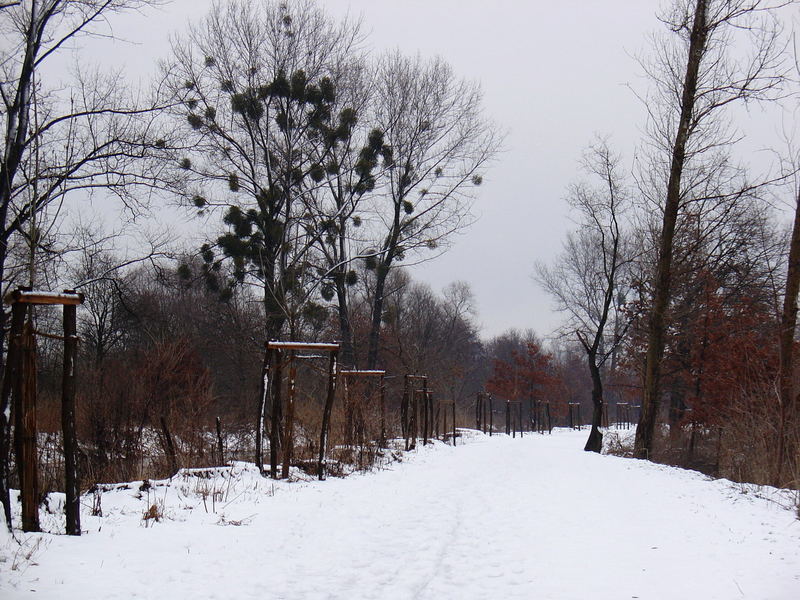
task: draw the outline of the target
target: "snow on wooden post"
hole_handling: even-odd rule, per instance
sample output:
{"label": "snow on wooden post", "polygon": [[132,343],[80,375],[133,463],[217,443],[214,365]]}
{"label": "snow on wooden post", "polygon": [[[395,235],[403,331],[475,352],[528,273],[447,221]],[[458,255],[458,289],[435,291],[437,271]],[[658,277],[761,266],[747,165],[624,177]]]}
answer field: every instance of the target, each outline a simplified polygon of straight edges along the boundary
{"label": "snow on wooden post", "polygon": [[[76,307],[84,302],[84,296],[72,290],[65,290],[61,293],[20,288],[6,295],[5,302],[13,307],[9,350],[4,378],[2,396],[4,405],[12,392],[14,397],[16,459],[20,482],[22,505],[22,523],[24,531],[39,531],[38,508],[39,492],[38,488],[37,453],[35,332],[31,321],[24,325],[29,305],[63,305],[63,330],[64,354],[62,380],[62,432],[65,472],[66,502],[65,506],[66,532],[70,535],[80,535],[80,482],[77,467],[77,440],[75,422],[77,335]],[[0,445],[3,462],[0,489],[4,496],[3,501],[8,511],[8,483],[6,467],[8,460],[8,424],[3,422]]]}

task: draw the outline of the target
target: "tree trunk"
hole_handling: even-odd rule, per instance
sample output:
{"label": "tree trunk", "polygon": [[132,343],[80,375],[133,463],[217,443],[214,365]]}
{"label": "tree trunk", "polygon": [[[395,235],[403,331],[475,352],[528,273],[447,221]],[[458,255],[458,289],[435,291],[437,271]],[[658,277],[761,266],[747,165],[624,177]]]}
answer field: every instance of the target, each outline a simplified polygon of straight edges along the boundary
{"label": "tree trunk", "polygon": [[596,355],[589,355],[589,364],[592,382],[592,395],[593,411],[591,429],[589,437],[583,450],[599,453],[602,451],[602,446],[603,436],[600,430],[602,425],[603,409],[603,390],[601,377],[599,368],[596,363]]}
{"label": "tree trunk", "polygon": [[168,460],[171,473],[170,477],[178,472],[178,466],[177,455],[172,436],[167,424],[166,418],[162,415],[160,418],[160,424],[162,432],[164,450]]}
{"label": "tree trunk", "polygon": [[[269,284],[264,287],[264,306],[266,319],[264,357],[262,365],[257,404],[255,454],[255,462],[261,473],[264,474],[263,463],[263,439],[267,406],[273,406],[275,402],[271,402],[272,395],[276,393],[276,385],[272,385],[269,375],[273,357],[266,344],[280,335],[285,319],[280,311],[280,305],[269,290],[275,288],[274,284]],[[275,416],[270,409],[271,425],[275,423]],[[271,445],[273,445],[274,437],[270,435]],[[277,379],[277,387],[279,388],[281,380]],[[274,269],[274,262],[270,263]],[[280,419],[278,414],[278,424]]]}
{"label": "tree trunk", "polygon": [[641,413],[636,432],[634,453],[637,458],[648,458],[652,452],[655,429],[659,406],[659,383],[661,362],[664,350],[666,326],[666,314],[669,304],[674,237],[681,194],[681,180],[686,157],[686,149],[692,123],[700,66],[705,50],[707,38],[707,0],[697,0],[694,13],[686,71],[681,101],[681,112],[673,148],[663,219],[649,327],[644,386]]}
{"label": "tree trunk", "polygon": [[336,289],[338,304],[338,313],[340,329],[340,338],[342,357],[342,365],[348,368],[356,368],[355,353],[353,340],[352,329],[349,317],[349,309],[346,288],[345,275],[342,271],[336,282]]}
{"label": "tree trunk", "polygon": [[800,190],[798,190],[795,215],[790,246],[785,294],[781,319],[780,340],[779,344],[780,358],[779,375],[780,415],[778,439],[773,480],[775,487],[784,484],[783,475],[786,465],[793,456],[791,433],[792,425],[796,425],[796,402],[793,387],[793,350],[798,308],[797,304],[798,292],[800,292]]}
{"label": "tree trunk", "polygon": [[[9,336],[8,353],[3,371],[2,391],[0,393],[0,501],[2,501],[4,515],[8,529],[12,529],[10,493],[11,416],[11,399],[14,381],[19,372],[19,364],[21,356],[19,335],[23,328],[25,316],[25,306],[21,304],[13,304],[12,309],[11,329]],[[0,310],[0,323],[4,324],[6,318],[4,310]],[[2,341],[4,336],[0,332],[0,352],[2,349]],[[4,251],[0,245],[0,256],[4,255]],[[4,271],[0,261],[0,274]]]}
{"label": "tree trunk", "polygon": [[372,316],[368,342],[367,367],[368,370],[375,370],[377,363],[379,342],[383,308],[386,279],[390,268],[382,263],[377,268],[375,295],[373,302]]}

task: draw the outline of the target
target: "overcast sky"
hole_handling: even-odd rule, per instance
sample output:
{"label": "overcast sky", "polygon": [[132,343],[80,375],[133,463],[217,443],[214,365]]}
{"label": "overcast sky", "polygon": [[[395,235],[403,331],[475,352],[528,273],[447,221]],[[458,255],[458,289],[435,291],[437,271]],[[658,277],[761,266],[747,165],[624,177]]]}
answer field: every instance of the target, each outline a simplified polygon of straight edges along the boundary
{"label": "overcast sky", "polygon": [[[580,175],[577,168],[580,155],[595,133],[608,134],[615,148],[630,162],[644,122],[644,109],[630,87],[643,92],[647,85],[634,57],[648,51],[648,35],[660,26],[655,17],[658,0],[570,0],[550,1],[496,0],[490,4],[480,0],[327,0],[319,3],[333,15],[362,17],[374,50],[397,48],[409,54],[441,55],[461,76],[479,81],[484,91],[486,114],[508,133],[505,151],[486,175],[473,211],[480,219],[457,239],[449,253],[413,269],[414,278],[429,282],[437,291],[456,279],[471,283],[484,336],[491,336],[511,327],[532,328],[545,337],[560,323],[560,317],[532,279],[535,261],[552,261],[571,225],[564,197],[566,186]],[[211,2],[207,0],[176,0],[160,10],[115,22],[115,32],[140,45],[120,45],[129,74],[143,76],[152,73],[154,59],[169,53],[168,34],[184,29],[188,20],[202,18]]]}

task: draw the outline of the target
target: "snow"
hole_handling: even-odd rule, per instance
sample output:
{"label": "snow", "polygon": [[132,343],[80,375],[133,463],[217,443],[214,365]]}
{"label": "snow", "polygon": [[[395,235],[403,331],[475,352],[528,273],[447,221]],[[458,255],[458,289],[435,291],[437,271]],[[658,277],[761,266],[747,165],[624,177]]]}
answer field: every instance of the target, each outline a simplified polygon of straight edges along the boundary
{"label": "snow", "polygon": [[[79,538],[47,534],[21,534],[23,547],[0,533],[0,596],[4,598],[112,599],[125,598],[438,599],[442,598],[609,599],[795,599],[800,597],[800,526],[786,492],[711,480],[701,474],[634,460],[581,452],[587,431],[555,430],[552,436],[528,435],[520,439],[466,432],[457,448],[438,443],[418,450],[376,472],[319,482],[301,478],[288,483],[261,478],[254,466],[237,462],[230,468],[184,473],[140,491],[142,482],[110,487],[100,494],[104,517],[90,516],[93,495],[83,497],[82,524],[87,533]],[[152,504],[166,516],[157,522],[142,517]],[[44,527],[55,527],[61,516],[46,514]]]}

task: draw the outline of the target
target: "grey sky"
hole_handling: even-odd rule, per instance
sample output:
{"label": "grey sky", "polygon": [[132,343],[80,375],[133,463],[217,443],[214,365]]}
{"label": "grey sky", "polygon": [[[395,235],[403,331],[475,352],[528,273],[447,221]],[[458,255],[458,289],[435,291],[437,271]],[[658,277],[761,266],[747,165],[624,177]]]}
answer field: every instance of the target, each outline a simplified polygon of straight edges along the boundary
{"label": "grey sky", "polygon": [[[447,254],[413,269],[414,278],[429,282],[437,291],[454,280],[469,281],[475,293],[483,335],[492,336],[510,327],[531,328],[547,336],[561,320],[531,277],[535,260],[550,261],[558,251],[566,231],[572,227],[563,198],[566,186],[578,176],[577,164],[582,151],[595,133],[609,134],[613,145],[630,163],[646,114],[628,85],[642,91],[647,87],[634,56],[648,49],[648,34],[660,28],[655,16],[658,0],[562,0],[558,2],[499,0],[491,3],[475,0],[326,0],[319,3],[335,16],[362,16],[371,47],[378,51],[394,47],[411,54],[442,55],[461,76],[480,81],[484,91],[486,113],[508,132],[506,150],[487,174],[474,210],[479,220],[459,237]],[[115,55],[124,55],[128,73],[144,77],[152,72],[153,61],[169,52],[168,34],[183,29],[188,19],[202,18],[211,2],[207,0],[177,0],[160,10],[116,22],[115,33],[141,45],[120,45]]]}

